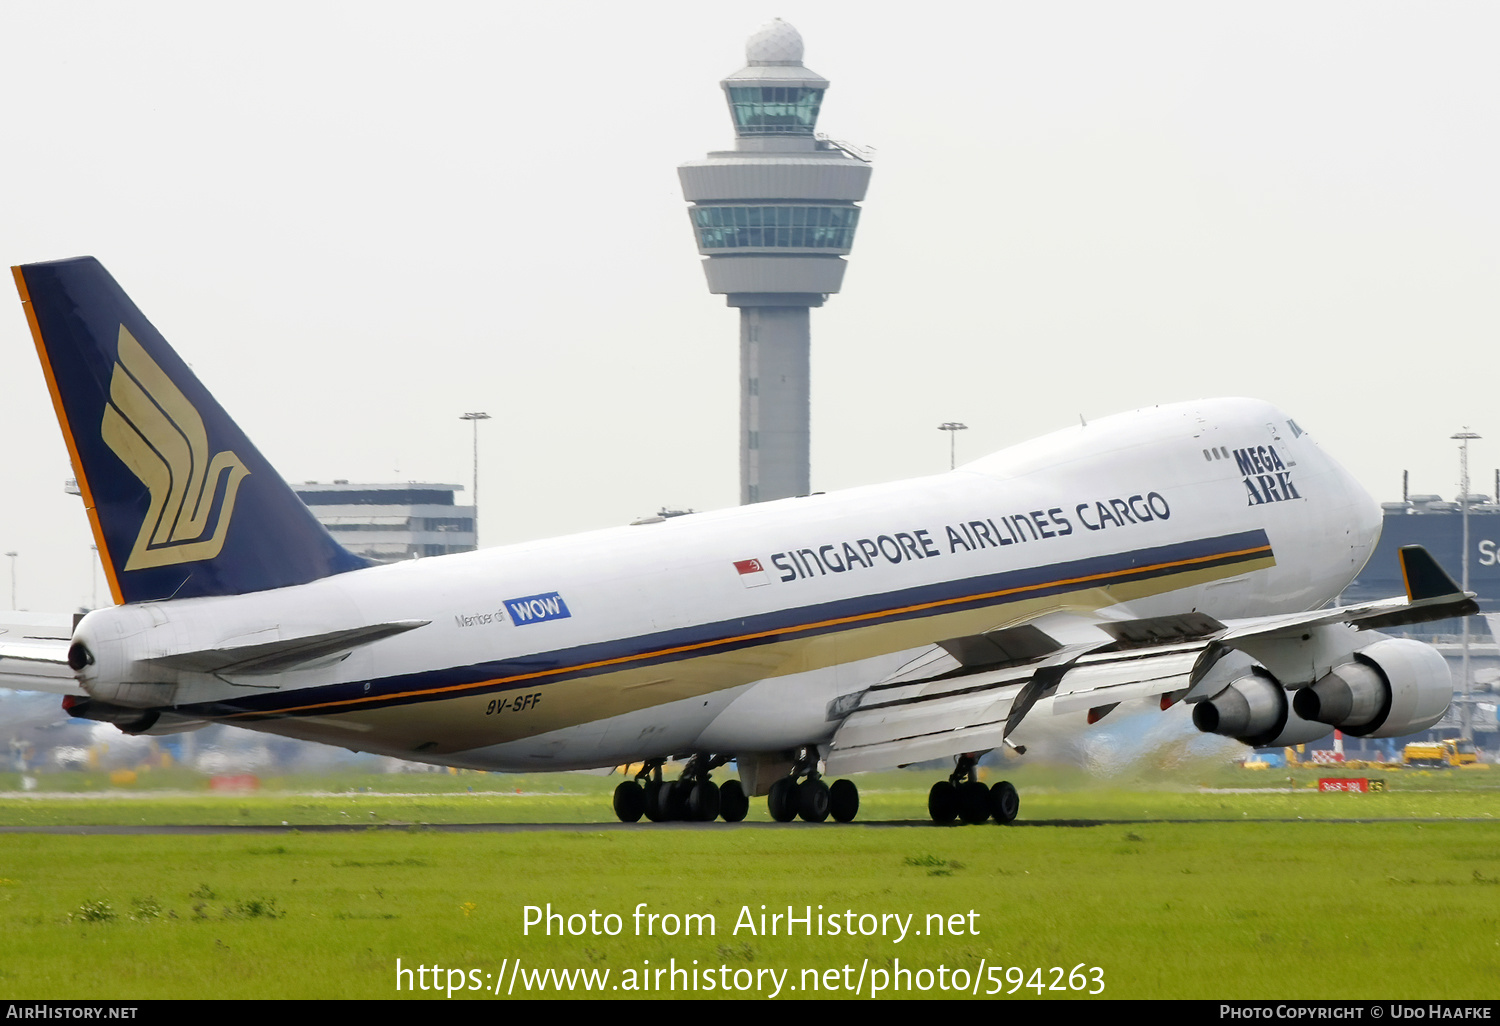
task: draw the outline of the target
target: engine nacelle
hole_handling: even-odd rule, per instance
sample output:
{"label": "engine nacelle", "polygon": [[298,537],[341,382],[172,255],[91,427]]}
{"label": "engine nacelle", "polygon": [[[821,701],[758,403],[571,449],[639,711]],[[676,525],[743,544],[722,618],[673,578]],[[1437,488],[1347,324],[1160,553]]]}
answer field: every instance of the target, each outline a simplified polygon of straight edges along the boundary
{"label": "engine nacelle", "polygon": [[1303,718],[1336,727],[1355,737],[1397,737],[1424,730],[1438,722],[1447,711],[1452,695],[1452,676],[1446,660],[1429,645],[1408,639],[1386,639],[1355,652],[1353,661],[1338,666],[1310,686],[1298,692],[1294,701],[1295,712]]}
{"label": "engine nacelle", "polygon": [[1198,702],[1193,709],[1193,722],[1200,731],[1231,737],[1251,747],[1285,746],[1310,742],[1326,736],[1331,728],[1324,723],[1310,722],[1296,712],[1285,690],[1269,672],[1257,665],[1249,673],[1237,678],[1212,698]]}

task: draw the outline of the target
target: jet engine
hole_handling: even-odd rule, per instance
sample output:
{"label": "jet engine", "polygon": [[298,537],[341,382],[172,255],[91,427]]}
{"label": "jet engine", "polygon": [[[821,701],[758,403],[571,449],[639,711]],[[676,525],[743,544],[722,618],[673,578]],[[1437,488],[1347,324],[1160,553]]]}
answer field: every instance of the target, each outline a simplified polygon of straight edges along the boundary
{"label": "jet engine", "polygon": [[1310,722],[1296,710],[1282,685],[1264,667],[1252,666],[1249,672],[1237,678],[1210,699],[1198,702],[1193,709],[1193,723],[1200,731],[1228,736],[1253,747],[1285,746],[1304,743],[1319,739],[1330,732],[1329,726],[1320,722]]}
{"label": "jet engine", "polygon": [[1447,662],[1431,646],[1408,639],[1386,639],[1355,652],[1352,661],[1339,665],[1310,686],[1297,692],[1293,705],[1297,716],[1334,727],[1356,737],[1397,737],[1423,730],[1435,724],[1445,714],[1452,696],[1452,677]]}

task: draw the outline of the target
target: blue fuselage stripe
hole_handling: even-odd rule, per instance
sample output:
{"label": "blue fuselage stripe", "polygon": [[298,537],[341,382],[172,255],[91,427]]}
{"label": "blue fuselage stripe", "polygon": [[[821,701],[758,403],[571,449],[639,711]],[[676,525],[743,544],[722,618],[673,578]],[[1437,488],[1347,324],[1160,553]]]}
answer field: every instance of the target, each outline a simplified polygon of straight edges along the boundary
{"label": "blue fuselage stripe", "polygon": [[1106,587],[1273,557],[1265,531],[1253,531],[1039,566],[822,603],[489,662],[302,689],[287,693],[246,696],[235,700],[177,707],[179,713],[240,720],[293,715],[324,715],[485,694],[708,656],[755,646],[1093,588]]}

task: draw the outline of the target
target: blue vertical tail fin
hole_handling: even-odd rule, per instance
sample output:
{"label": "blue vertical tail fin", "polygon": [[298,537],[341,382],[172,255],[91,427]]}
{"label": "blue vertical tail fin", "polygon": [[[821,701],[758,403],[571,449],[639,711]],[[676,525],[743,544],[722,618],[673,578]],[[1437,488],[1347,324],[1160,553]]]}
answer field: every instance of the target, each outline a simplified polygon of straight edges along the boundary
{"label": "blue vertical tail fin", "polygon": [[239,594],[294,585],[370,565],[338,544],[257,450],[97,260],[85,257],[12,268],[115,600],[119,602]]}

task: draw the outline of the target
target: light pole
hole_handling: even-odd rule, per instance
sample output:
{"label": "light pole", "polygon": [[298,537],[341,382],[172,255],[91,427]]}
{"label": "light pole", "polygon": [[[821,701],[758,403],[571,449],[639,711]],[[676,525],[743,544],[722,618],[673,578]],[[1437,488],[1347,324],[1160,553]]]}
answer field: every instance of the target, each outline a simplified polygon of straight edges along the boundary
{"label": "light pole", "polygon": [[[1468,593],[1470,584],[1469,569],[1470,554],[1469,511],[1469,498],[1470,484],[1468,468],[1468,444],[1470,440],[1479,439],[1480,435],[1466,429],[1450,437],[1460,442],[1461,470],[1461,489],[1460,500],[1462,520],[1462,542],[1463,546],[1461,562],[1462,590]],[[1470,640],[1469,617],[1465,615],[1462,619],[1462,655],[1463,701],[1460,718],[1462,735],[1465,739],[1472,739],[1472,721],[1470,663]]]}
{"label": "light pole", "polygon": [[475,548],[478,549],[478,463],[477,428],[479,421],[491,419],[490,415],[485,412],[466,412],[459,419],[471,422],[473,430],[473,465],[472,502],[474,509],[474,524]]}
{"label": "light pole", "polygon": [[950,470],[956,468],[956,432],[967,429],[967,425],[959,422],[946,422],[938,426],[938,430],[948,432],[950,437]]}
{"label": "light pole", "polygon": [[18,554],[14,551],[4,553],[10,559],[11,581],[11,609],[15,611],[17,607],[16,598],[16,558]]}

